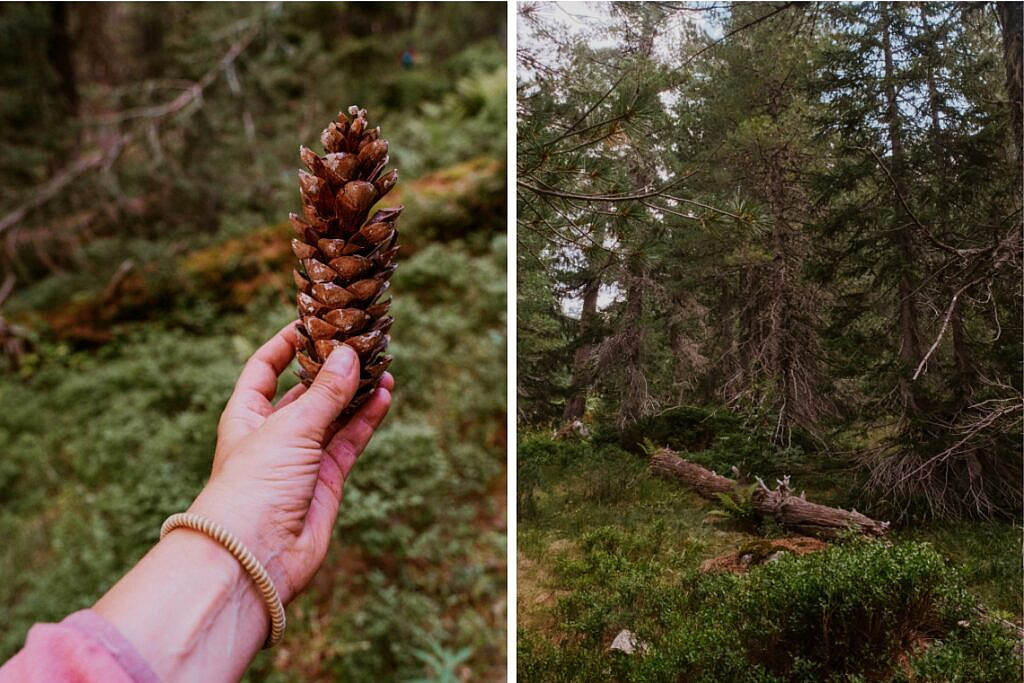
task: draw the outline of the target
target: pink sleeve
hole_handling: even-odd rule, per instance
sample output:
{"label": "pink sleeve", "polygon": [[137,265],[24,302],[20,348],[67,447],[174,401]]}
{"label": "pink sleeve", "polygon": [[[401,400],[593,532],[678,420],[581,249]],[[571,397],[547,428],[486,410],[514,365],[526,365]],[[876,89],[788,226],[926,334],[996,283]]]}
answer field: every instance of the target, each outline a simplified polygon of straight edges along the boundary
{"label": "pink sleeve", "polygon": [[84,610],[72,614],[58,624],[37,624],[30,629],[23,649],[0,668],[0,683],[128,683],[159,683],[159,679],[148,664],[128,641],[114,627],[92,610]]}

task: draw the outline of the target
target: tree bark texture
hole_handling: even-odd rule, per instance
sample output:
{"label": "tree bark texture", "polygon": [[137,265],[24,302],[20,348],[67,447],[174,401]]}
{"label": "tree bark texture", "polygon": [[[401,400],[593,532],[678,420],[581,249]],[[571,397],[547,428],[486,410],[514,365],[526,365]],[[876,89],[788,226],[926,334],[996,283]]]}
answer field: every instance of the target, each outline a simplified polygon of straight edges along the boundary
{"label": "tree bark texture", "polygon": [[[807,501],[803,496],[794,495],[790,489],[788,477],[784,477],[775,489],[771,489],[758,479],[758,487],[751,495],[751,506],[760,518],[774,520],[789,530],[824,539],[834,539],[851,530],[869,537],[880,537],[885,535],[889,526],[888,522],[874,520],[854,510],[849,511]],[[710,500],[717,500],[719,493],[741,495],[737,482],[682,458],[669,449],[662,448],[655,453],[650,462],[650,470],[655,474],[672,478]]]}
{"label": "tree bark texture", "polygon": [[677,456],[668,449],[659,449],[652,458],[649,466],[653,473],[673,478],[694,490],[701,496],[710,500],[715,500],[718,494],[734,492],[738,482]]}
{"label": "tree bark texture", "polygon": [[1024,164],[1024,101],[1022,101],[1022,90],[1024,90],[1024,56],[1021,51],[1024,47],[1024,6],[1019,2],[996,2],[1002,30],[1006,84],[1011,111],[1012,128],[1014,136],[1013,143],[1018,169]]}
{"label": "tree bark texture", "polygon": [[597,304],[600,287],[600,279],[595,276],[584,284],[580,329],[581,341],[574,354],[570,393],[563,412],[563,422],[569,424],[582,419],[585,412],[587,394],[591,383],[588,367],[593,349],[592,331],[597,314]]}

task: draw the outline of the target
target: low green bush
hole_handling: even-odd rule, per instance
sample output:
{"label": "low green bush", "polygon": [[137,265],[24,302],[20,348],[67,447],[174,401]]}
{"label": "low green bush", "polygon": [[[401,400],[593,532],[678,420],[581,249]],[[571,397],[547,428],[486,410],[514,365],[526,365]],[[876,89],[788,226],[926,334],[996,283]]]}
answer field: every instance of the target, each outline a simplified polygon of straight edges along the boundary
{"label": "low green bush", "polygon": [[[604,527],[581,537],[579,556],[560,560],[555,571],[573,591],[558,602],[557,612],[564,641],[557,649],[532,636],[520,643],[522,680],[592,681],[595,670],[601,680],[656,681],[827,681],[888,680],[911,673],[925,681],[1012,681],[1022,662],[1013,652],[1013,639],[1002,628],[980,623],[973,612],[974,598],[965,590],[957,573],[927,544],[909,543],[887,546],[879,542],[855,541],[802,557],[787,556],[738,576],[672,572],[658,557],[663,541],[656,528],[635,534]],[[647,654],[627,657],[605,651],[609,642],[624,627],[648,644]],[[922,654],[920,644],[931,644]]]}
{"label": "low green bush", "polygon": [[646,444],[673,449],[684,454],[686,458],[728,476],[734,467],[746,474],[767,477],[789,474],[800,469],[806,461],[806,454],[816,451],[816,446],[807,435],[794,432],[793,437],[788,444],[776,443],[757,421],[721,408],[715,409],[687,406],[680,406],[640,420],[620,431],[605,427],[597,429],[594,440],[597,444],[614,443],[631,452],[643,453]]}
{"label": "low green bush", "polygon": [[548,465],[571,465],[584,461],[595,453],[599,448],[587,441],[574,439],[558,440],[543,434],[536,434],[523,437],[519,440],[516,457],[519,464]]}
{"label": "low green bush", "polygon": [[[789,556],[743,576],[720,575],[701,582],[697,597],[703,607],[672,631],[667,641],[681,647],[694,638],[699,625],[700,654],[695,663],[731,660],[739,650],[750,663],[780,676],[798,669],[821,680],[838,673],[874,676],[890,669],[897,655],[908,650],[917,639],[938,637],[956,625],[957,620],[970,613],[971,602],[955,575],[936,552],[924,544],[909,544],[887,547],[881,544],[857,542],[798,558]],[[713,624],[716,643],[707,642],[707,624]]]}
{"label": "low green bush", "polygon": [[979,623],[977,619],[969,619],[958,623],[956,628],[945,636],[930,643],[927,648],[908,659],[907,667],[897,670],[893,683],[913,683],[917,681],[932,681],[946,683],[1007,683],[1020,681],[1022,677],[1022,664],[1020,658],[1012,654],[1019,643],[1004,625],[993,623]]}
{"label": "low green bush", "polygon": [[549,491],[552,475],[559,477],[568,469],[572,472],[572,498],[578,503],[590,503],[607,508],[622,503],[629,503],[635,500],[637,487],[649,482],[649,478],[635,457],[614,445],[596,443],[586,440],[556,440],[545,434],[532,434],[521,439],[517,449],[517,486],[519,519],[527,519],[537,514],[539,496]]}
{"label": "low green bush", "polygon": [[694,451],[709,448],[718,434],[728,431],[740,431],[741,421],[733,414],[725,410],[711,410],[699,407],[679,406],[640,420],[619,431],[610,426],[612,421],[601,422],[605,426],[597,431],[594,439],[599,442],[615,442],[627,450],[640,452],[645,440],[649,440],[659,446],[664,446],[678,450]]}

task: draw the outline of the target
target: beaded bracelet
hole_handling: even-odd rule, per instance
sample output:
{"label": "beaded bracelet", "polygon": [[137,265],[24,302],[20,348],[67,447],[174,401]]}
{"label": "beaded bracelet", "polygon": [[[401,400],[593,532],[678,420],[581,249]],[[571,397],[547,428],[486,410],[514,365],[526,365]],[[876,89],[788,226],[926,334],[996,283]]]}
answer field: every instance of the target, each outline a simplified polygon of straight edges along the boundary
{"label": "beaded bracelet", "polygon": [[264,645],[264,649],[272,647],[282,639],[286,623],[284,607],[277,591],[266,570],[250,551],[242,544],[240,540],[224,528],[209,520],[193,513],[178,513],[167,518],[161,527],[160,540],[173,530],[182,527],[201,532],[214,539],[228,550],[239,562],[255,583],[267,605],[271,622],[270,632]]}

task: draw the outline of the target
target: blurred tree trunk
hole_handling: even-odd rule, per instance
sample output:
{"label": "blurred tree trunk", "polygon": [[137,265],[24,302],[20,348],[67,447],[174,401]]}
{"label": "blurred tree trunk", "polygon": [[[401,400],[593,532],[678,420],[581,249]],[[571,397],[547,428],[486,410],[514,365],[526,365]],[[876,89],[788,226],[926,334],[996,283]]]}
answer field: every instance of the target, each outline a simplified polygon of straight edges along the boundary
{"label": "blurred tree trunk", "polygon": [[164,44],[166,31],[164,18],[169,8],[158,4],[141,3],[137,6],[139,31],[137,50],[141,73],[144,78],[157,78],[163,75],[165,65],[166,52]]}
{"label": "blurred tree trunk", "polygon": [[77,3],[73,8],[76,28],[74,40],[80,61],[82,82],[88,82],[92,84],[111,85],[117,82],[116,68],[111,57],[114,51],[115,43],[108,34],[109,20],[115,9],[112,4],[102,3]]}
{"label": "blurred tree trunk", "polygon": [[51,26],[47,47],[47,56],[49,62],[59,78],[59,90],[66,105],[68,114],[72,116],[78,114],[79,102],[79,95],[72,57],[73,46],[68,27],[67,3],[60,2],[50,4]]}

